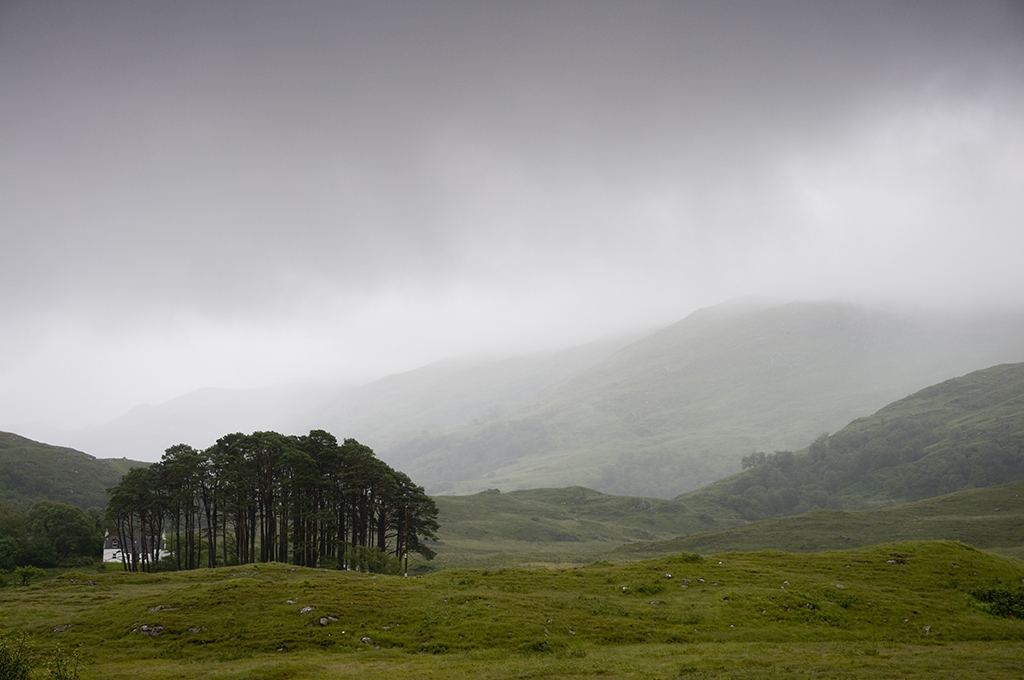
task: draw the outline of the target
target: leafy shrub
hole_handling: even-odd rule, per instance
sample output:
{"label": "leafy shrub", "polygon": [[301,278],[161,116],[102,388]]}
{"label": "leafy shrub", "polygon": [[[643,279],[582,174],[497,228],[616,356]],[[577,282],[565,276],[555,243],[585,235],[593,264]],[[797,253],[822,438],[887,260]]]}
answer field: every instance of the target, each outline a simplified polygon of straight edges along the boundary
{"label": "leafy shrub", "polygon": [[14,572],[15,576],[20,579],[22,586],[28,585],[29,581],[43,577],[46,573],[44,570],[34,566],[22,566],[15,569]]}
{"label": "leafy shrub", "polygon": [[52,657],[48,659],[45,665],[47,676],[50,680],[79,680],[80,653],[76,650],[69,653],[64,650],[59,644]]}
{"label": "leafy shrub", "polygon": [[977,599],[990,605],[988,611],[994,615],[1009,618],[1024,619],[1024,587],[991,586],[987,588],[981,588],[971,591],[971,595]]}
{"label": "leafy shrub", "polygon": [[31,664],[25,646],[24,634],[14,639],[10,636],[0,638],[0,680],[30,680]]}
{"label": "leafy shrub", "polygon": [[365,546],[348,546],[344,555],[344,559],[349,569],[370,573],[391,574],[399,574],[401,570],[401,565],[398,558],[375,548],[369,548]]}

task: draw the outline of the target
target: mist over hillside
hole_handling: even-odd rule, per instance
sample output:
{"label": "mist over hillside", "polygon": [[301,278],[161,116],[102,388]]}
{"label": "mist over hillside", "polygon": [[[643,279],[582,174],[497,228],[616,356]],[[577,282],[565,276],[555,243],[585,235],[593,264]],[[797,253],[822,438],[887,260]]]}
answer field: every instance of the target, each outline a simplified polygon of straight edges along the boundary
{"label": "mist over hillside", "polygon": [[271,430],[290,433],[305,433],[312,429],[325,429],[346,438],[355,438],[373,447],[383,441],[412,432],[462,425],[476,418],[495,418],[512,406],[602,360],[639,336],[635,334],[603,338],[581,346],[553,352],[511,357],[465,359],[440,362],[361,385],[333,384],[294,384],[247,390],[211,388],[194,391],[162,404],[141,405],[105,424],[68,431],[36,423],[20,425],[13,429],[33,439],[71,447],[103,457],[125,457],[149,461],[158,461],[165,449],[180,442],[204,449],[226,433]]}
{"label": "mist over hillside", "polygon": [[932,314],[874,310],[842,303],[795,303],[779,306],[739,300],[697,311],[678,323],[642,336],[608,338],[558,352],[517,357],[447,361],[358,386],[294,385],[256,390],[201,390],[157,406],[141,406],[105,425],[74,431],[58,431],[33,425],[17,429],[23,435],[105,457],[155,461],[171,444],[186,443],[203,449],[228,432],[266,430],[297,433],[320,427],[367,444],[385,461],[406,471],[432,494],[463,494],[494,487],[505,490],[582,485],[607,493],[670,498],[739,471],[741,458],[753,452],[804,448],[823,432],[835,432],[851,421],[928,385],[998,363],[1024,361],[1024,314]]}
{"label": "mist over hillside", "polygon": [[380,455],[395,462],[435,493],[468,493],[491,487],[506,489],[583,485],[607,493],[668,498],[740,470],[740,457],[755,451],[803,448],[823,432],[836,431],[851,421],[926,386],[991,364],[1024,360],[1024,315],[936,315],[875,311],[840,303],[797,303],[772,307],[743,302],[704,309],[671,326],[628,345],[604,361],[535,396],[507,417],[454,429],[411,436],[395,444],[379,446]]}

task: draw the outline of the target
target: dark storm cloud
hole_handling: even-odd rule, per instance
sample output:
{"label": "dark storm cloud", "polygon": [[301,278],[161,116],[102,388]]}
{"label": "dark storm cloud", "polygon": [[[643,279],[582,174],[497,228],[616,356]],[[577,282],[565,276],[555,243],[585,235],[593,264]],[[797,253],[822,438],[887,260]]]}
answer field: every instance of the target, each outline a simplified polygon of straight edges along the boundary
{"label": "dark storm cloud", "polygon": [[[5,249],[0,310],[11,323],[2,370],[9,384],[48,375],[53,365],[68,384],[108,383],[140,400],[204,384],[257,383],[313,373],[406,367],[448,353],[579,340],[626,325],[673,320],[696,306],[758,291],[790,296],[891,296],[914,302],[946,297],[964,305],[1009,294],[1019,304],[1020,280],[1007,254],[1022,243],[1015,204],[1022,184],[1023,19],[1019,3],[892,2],[522,3],[227,3],[9,2],[0,6],[0,181]],[[72,404],[84,388],[66,389]]]}

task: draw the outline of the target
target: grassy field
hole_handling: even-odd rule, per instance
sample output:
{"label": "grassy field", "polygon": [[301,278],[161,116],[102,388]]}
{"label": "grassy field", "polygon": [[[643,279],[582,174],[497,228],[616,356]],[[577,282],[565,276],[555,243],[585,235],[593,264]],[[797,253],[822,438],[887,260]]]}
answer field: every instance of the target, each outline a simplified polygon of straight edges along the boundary
{"label": "grassy field", "polygon": [[613,550],[625,543],[662,540],[721,526],[722,522],[712,521],[676,502],[659,499],[606,495],[580,486],[557,489],[537,489],[501,493],[495,490],[467,496],[435,496],[439,511],[438,552],[434,567],[470,566],[480,568],[516,566],[571,566],[611,557]]}
{"label": "grassy field", "polygon": [[1024,481],[966,491],[878,510],[854,511],[817,510],[801,515],[745,523],[725,508],[691,506],[685,498],[674,501],[607,495],[580,487],[502,492],[493,491],[467,496],[435,498],[439,509],[438,557],[428,568],[474,567],[479,568],[576,566],[598,560],[622,563],[686,551],[700,553],[755,551],[769,548],[797,552],[817,552],[862,547],[895,540],[955,540],[1007,556],[1024,558]]}
{"label": "grassy field", "polygon": [[72,573],[3,591],[3,633],[25,632],[30,652],[44,659],[58,644],[82,652],[84,678],[382,678],[386,677],[575,678],[602,676],[632,678],[725,677],[958,677],[967,672],[993,677],[1018,677],[1023,658],[1024,620],[995,615],[973,592],[994,587],[1020,593],[1024,570],[1022,562],[951,542],[909,542],[803,556],[781,552],[727,553],[706,557],[685,553],[623,565],[600,563],[569,569],[452,569],[413,579],[308,569],[276,564],[161,574]]}
{"label": "grassy field", "polygon": [[866,546],[892,540],[960,540],[980,548],[1015,557],[1023,557],[1024,535],[1024,482],[1019,482],[958,492],[916,502],[877,510],[854,511],[816,510],[799,516],[775,518],[730,528],[681,536],[669,540],[629,544],[620,547],[614,555],[653,556],[688,551],[703,553],[727,551],[754,551],[768,547],[795,552],[814,552]]}

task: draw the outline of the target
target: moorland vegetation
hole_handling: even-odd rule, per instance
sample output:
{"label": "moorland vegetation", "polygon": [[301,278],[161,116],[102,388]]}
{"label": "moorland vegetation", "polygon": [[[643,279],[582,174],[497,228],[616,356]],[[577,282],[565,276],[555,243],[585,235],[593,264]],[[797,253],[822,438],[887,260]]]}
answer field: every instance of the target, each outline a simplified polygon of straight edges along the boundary
{"label": "moorland vegetation", "polygon": [[[23,671],[35,665],[37,678],[59,666],[87,678],[451,677],[455,675],[501,678],[855,677],[888,678],[1018,677],[1024,629],[1024,561],[1021,497],[1024,481],[1024,364],[997,366],[923,389],[799,450],[748,454],[742,472],[671,500],[607,495],[580,486],[433,498],[352,438],[340,443],[325,430],[294,437],[270,432],[227,435],[203,452],[181,444],[168,449],[160,463],[128,471],[112,489],[107,515],[52,501],[0,505],[0,556],[18,569],[3,581],[6,608],[0,623],[0,656],[16,649]],[[72,561],[91,551],[104,522],[122,537],[168,535],[171,557],[160,558],[152,545],[117,570],[94,569],[88,556],[70,572]],[[397,554],[418,553],[412,578],[397,577]],[[44,572],[31,563],[43,555],[66,568]]]}
{"label": "moorland vegetation", "polygon": [[572,569],[453,569],[411,578],[268,563],[154,574],[110,571],[104,574],[70,573],[6,591],[4,629],[22,631],[30,657],[46,659],[61,645],[81,653],[82,677],[112,680],[283,678],[578,678],[602,676],[628,678],[837,678],[953,678],[971,674],[994,678],[1019,677],[1024,612],[1019,605],[1024,563],[952,542],[907,542],[805,556],[774,551],[704,555],[689,553],[620,565],[597,562]]}
{"label": "moorland vegetation", "polygon": [[886,406],[871,416],[857,419],[833,435],[821,435],[807,448],[797,452],[752,453],[742,460],[746,471],[679,498],[689,504],[715,504],[751,520],[805,512],[816,508],[853,509],[896,504],[958,491],[1024,479],[1024,364],[1005,364],[981,370],[931,386]]}
{"label": "moorland vegetation", "polygon": [[85,510],[93,508],[102,513],[109,499],[107,489],[115,485],[129,469],[149,464],[126,459],[101,459],[74,449],[46,444],[10,432],[0,432],[0,502],[26,513],[32,504],[40,500],[48,500],[77,506]]}

